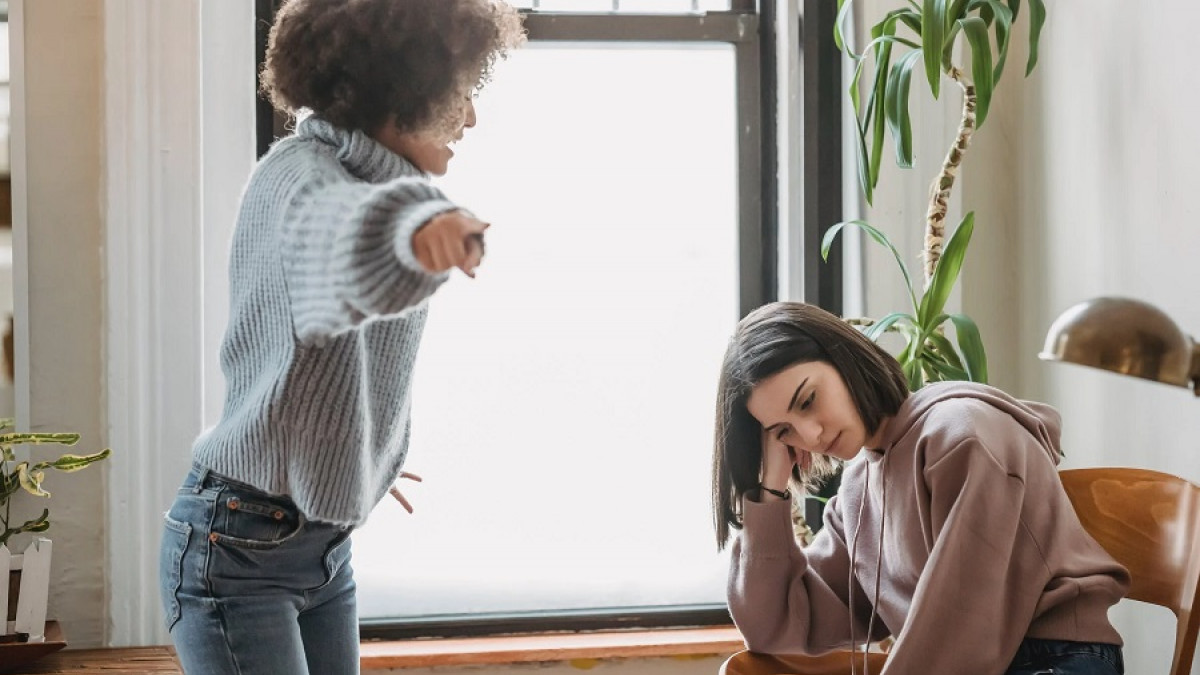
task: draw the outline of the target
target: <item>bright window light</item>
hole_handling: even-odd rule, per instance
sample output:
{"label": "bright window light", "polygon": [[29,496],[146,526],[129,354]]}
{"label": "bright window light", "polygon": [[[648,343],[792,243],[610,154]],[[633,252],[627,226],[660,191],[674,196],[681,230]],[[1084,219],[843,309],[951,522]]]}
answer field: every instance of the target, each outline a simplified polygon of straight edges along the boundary
{"label": "bright window light", "polygon": [[425,477],[422,485],[403,485],[417,511],[410,516],[388,497],[355,536],[354,560],[362,618],[723,603],[726,559],[716,553],[710,506],[712,425],[719,364],[738,312],[736,129],[734,51],[727,45],[601,47],[561,44],[528,46],[510,55],[477,100],[478,127],[467,131],[447,178],[437,181],[451,198],[494,224],[487,234],[487,257],[475,281],[457,275],[435,295],[416,367],[411,448],[407,468]]}

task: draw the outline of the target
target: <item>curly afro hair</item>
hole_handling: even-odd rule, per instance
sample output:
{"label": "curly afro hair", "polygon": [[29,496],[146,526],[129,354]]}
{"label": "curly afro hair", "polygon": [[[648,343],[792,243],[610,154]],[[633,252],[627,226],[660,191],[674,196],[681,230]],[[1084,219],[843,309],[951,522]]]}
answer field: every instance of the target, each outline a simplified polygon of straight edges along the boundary
{"label": "curly afro hair", "polygon": [[272,26],[260,86],[276,108],[292,114],[306,107],[336,126],[373,133],[393,114],[397,128],[405,132],[443,131],[461,111],[464,100],[489,80],[493,63],[525,40],[519,14],[502,0],[289,0],[281,7]]}

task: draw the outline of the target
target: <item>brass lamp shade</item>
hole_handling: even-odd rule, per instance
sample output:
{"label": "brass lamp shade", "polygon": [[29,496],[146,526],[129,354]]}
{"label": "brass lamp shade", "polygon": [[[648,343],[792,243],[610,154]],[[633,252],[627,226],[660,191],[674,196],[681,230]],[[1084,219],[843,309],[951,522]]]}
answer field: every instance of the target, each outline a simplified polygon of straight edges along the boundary
{"label": "brass lamp shade", "polygon": [[1200,397],[1200,348],[1164,313],[1148,303],[1127,298],[1101,297],[1073,306],[1059,316],[1049,329],[1040,359],[1066,362],[1093,367],[1173,385],[1189,387]]}

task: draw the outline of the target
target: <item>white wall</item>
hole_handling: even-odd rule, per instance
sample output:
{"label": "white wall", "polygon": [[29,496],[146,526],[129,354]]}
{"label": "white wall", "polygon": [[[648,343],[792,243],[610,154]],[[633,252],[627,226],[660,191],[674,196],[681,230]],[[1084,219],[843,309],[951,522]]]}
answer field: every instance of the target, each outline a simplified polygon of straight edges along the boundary
{"label": "white wall", "polygon": [[[1128,3],[1115,0],[1059,0],[1049,5],[1038,68],[1028,80],[1021,77],[1026,54],[1027,14],[1021,18],[1004,77],[996,93],[988,122],[976,135],[959,178],[959,212],[976,211],[976,229],[961,283],[961,308],[977,320],[988,348],[992,382],[1018,395],[1043,399],[1059,407],[1064,416],[1065,467],[1116,465],[1157,469],[1200,481],[1200,404],[1188,391],[1036,359],[1050,322],[1069,305],[1100,295],[1129,295],[1157,304],[1191,334],[1200,333],[1200,303],[1192,296],[1200,283],[1195,257],[1200,250],[1200,210],[1194,197],[1200,169],[1192,154],[1200,149],[1200,130],[1194,122],[1200,102],[1188,65],[1192,26],[1200,19],[1200,6],[1180,1],[1156,3],[1153,12],[1130,12]],[[892,232],[903,253],[915,265],[931,160],[931,133],[944,149],[950,135],[938,129],[955,110],[957,96],[934,105],[914,83],[918,165],[914,171],[900,172],[885,158],[884,188],[868,218]],[[1174,620],[1166,610],[1125,602],[1112,615],[1126,639],[1128,673],[1165,672],[1169,664]],[[902,301],[889,257],[869,244],[868,309],[875,317],[898,308]],[[866,0],[864,15],[874,18],[896,4],[886,0]]]}
{"label": "white wall", "polygon": [[[1064,439],[1068,466],[1129,465],[1166,471],[1200,482],[1200,403],[1188,391],[1075,367],[1035,361],[1049,323],[1067,306],[1098,295],[1115,294],[1138,297],[1158,305],[1191,334],[1200,333],[1200,305],[1194,295],[1200,284],[1195,255],[1200,251],[1200,211],[1196,199],[1200,170],[1194,154],[1200,150],[1200,128],[1195,124],[1200,98],[1190,69],[1192,29],[1200,19],[1200,5],[1181,1],[1154,3],[1154,11],[1129,11],[1130,4],[1113,0],[1061,0],[1050,5],[1038,74],[1027,83],[1014,145],[1016,196],[1012,218],[1019,228],[1020,315],[1008,318],[1019,327],[1017,339],[1021,388],[1059,406],[1064,416]],[[1117,616],[1127,642],[1128,673],[1165,672],[1169,663],[1170,618],[1165,611],[1138,611],[1122,607]]]}
{"label": "white wall", "polygon": [[[20,425],[36,431],[70,430],[83,434],[79,450],[93,452],[104,446],[102,394],[102,314],[101,259],[102,209],[102,4],[88,0],[37,0],[11,3],[13,27],[20,23],[25,51],[14,61],[14,91],[23,91],[24,109],[14,109],[14,216],[17,377],[17,410]],[[30,498],[13,502],[23,517],[50,506],[52,527],[46,535],[54,539],[50,615],[62,620],[68,641],[75,645],[99,644],[104,638],[106,604],[102,514],[106,467],[100,465],[79,473],[47,475],[46,488],[55,496],[47,503]],[[38,458],[58,449],[34,449]]]}
{"label": "white wall", "polygon": [[[1200,18],[1200,7],[1183,1],[1156,3],[1154,12],[1130,12],[1128,3],[1111,0],[1061,0],[1049,4],[1038,69],[1022,82],[1019,71],[1026,57],[1024,18],[989,120],[968,155],[963,176],[962,208],[977,210],[976,234],[964,273],[963,305],[979,322],[991,356],[993,382],[1022,396],[1038,398],[1056,405],[1064,415],[1065,467],[1132,466],[1163,470],[1200,482],[1200,403],[1186,390],[1037,359],[1048,327],[1057,315],[1072,304],[1100,295],[1130,295],[1157,304],[1190,333],[1200,332],[1200,305],[1192,295],[1200,284],[1195,258],[1200,246],[1195,186],[1200,179],[1200,168],[1191,154],[1200,149],[1200,132],[1194,122],[1200,97],[1188,72],[1190,27]],[[1166,610],[1125,602],[1112,613],[1125,639],[1128,673],[1165,672],[1169,665],[1174,620]]]}

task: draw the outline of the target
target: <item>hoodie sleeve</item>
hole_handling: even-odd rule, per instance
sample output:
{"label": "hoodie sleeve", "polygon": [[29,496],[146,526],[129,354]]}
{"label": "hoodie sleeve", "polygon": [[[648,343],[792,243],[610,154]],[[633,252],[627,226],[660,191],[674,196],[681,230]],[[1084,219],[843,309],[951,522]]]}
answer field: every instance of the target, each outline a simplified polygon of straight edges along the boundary
{"label": "hoodie sleeve", "polygon": [[943,453],[924,469],[930,492],[929,519],[933,548],[917,585],[908,617],[889,656],[883,675],[912,675],[930,673],[971,673],[977,675],[999,675],[1005,671],[1030,624],[1049,573],[1036,545],[1017,545],[1028,535],[1021,520],[1025,489],[1022,467],[1003,466],[979,440],[965,440]]}
{"label": "hoodie sleeve", "polygon": [[414,257],[411,238],[418,229],[436,215],[456,209],[439,191],[421,178],[402,178],[381,184],[334,182],[309,186],[297,196],[283,221],[283,258],[295,332],[301,343],[319,343],[374,316],[403,313],[424,301],[447,279],[448,273],[433,274],[426,271]]}
{"label": "hoodie sleeve", "polygon": [[[851,611],[849,607],[849,561],[837,497],[833,497],[825,509],[824,526],[809,547],[801,549],[794,536],[790,516],[790,501],[755,502],[744,498],[743,509],[743,528],[733,543],[727,593],[731,614],[750,650],[758,652],[819,654],[850,644]],[[854,638],[861,644],[866,632],[865,613],[861,608],[854,613]],[[866,596],[855,582],[854,591],[856,600],[866,601]]]}

